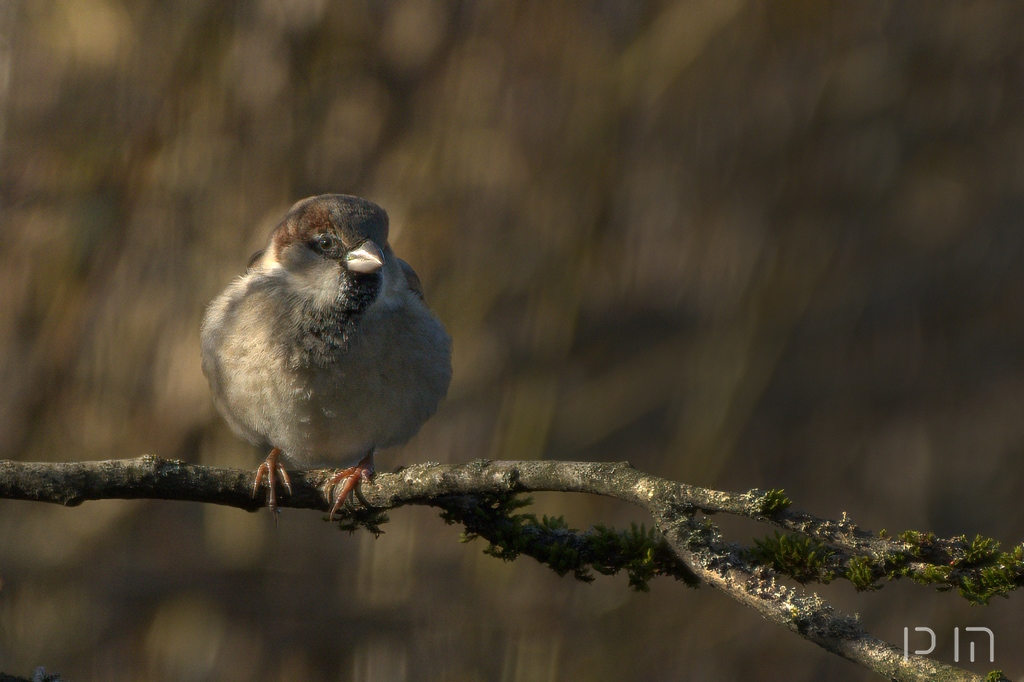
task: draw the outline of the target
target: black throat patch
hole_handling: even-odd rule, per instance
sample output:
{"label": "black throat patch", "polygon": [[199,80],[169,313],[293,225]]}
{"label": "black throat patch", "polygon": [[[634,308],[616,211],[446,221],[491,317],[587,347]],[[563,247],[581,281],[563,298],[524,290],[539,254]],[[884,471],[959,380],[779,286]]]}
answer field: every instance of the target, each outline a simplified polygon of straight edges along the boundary
{"label": "black throat patch", "polygon": [[359,274],[344,272],[340,278],[338,294],[333,304],[328,306],[316,306],[308,300],[301,301],[294,311],[293,319],[298,337],[297,351],[290,360],[294,367],[310,366],[323,367],[329,365],[347,351],[351,335],[357,328],[362,315],[376,299],[381,289],[381,273]]}

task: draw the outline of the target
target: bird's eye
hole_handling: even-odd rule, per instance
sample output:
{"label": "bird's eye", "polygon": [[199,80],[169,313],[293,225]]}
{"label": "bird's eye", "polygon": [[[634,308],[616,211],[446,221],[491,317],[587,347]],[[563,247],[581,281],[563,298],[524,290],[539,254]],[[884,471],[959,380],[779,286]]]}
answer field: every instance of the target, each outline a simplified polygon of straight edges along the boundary
{"label": "bird's eye", "polygon": [[322,252],[330,252],[335,246],[336,242],[335,238],[328,234],[321,234],[315,240],[315,244],[318,250]]}

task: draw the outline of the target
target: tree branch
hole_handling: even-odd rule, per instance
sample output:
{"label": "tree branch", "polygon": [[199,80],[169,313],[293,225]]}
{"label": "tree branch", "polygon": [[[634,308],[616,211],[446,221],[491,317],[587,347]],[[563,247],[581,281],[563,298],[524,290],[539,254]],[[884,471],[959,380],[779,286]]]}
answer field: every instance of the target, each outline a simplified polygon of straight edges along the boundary
{"label": "tree branch", "polygon": [[[472,535],[482,535],[497,546],[508,533],[495,531],[486,519],[472,524],[461,511],[488,500],[505,499],[516,493],[550,491],[598,494],[636,504],[649,512],[674,553],[702,581],[827,650],[893,680],[984,680],[980,676],[913,654],[906,661],[902,649],[870,636],[855,618],[840,615],[815,593],[801,593],[780,583],[776,571],[758,561],[750,549],[723,542],[717,529],[704,514],[728,513],[762,521],[809,538],[828,549],[828,561],[817,567],[822,571],[839,571],[861,556],[877,562],[899,563],[906,570],[915,561],[894,562],[893,555],[912,557],[924,567],[932,566],[921,548],[926,545],[955,553],[957,543],[926,536],[892,539],[866,533],[847,520],[829,521],[787,509],[789,502],[780,491],[721,492],[690,486],[645,474],[624,463],[535,461],[521,462],[479,460],[464,465],[417,464],[361,484],[357,498],[375,512],[417,503],[445,509],[447,520],[463,522]],[[0,498],[48,502],[71,506],[99,499],[163,499],[213,503],[254,511],[263,505],[251,495],[253,472],[202,466],[145,456],[134,459],[71,463],[29,463],[0,461]],[[279,499],[279,506],[327,511],[331,506],[322,489],[333,470],[291,471],[292,494]],[[580,553],[580,533],[549,523],[542,551],[509,550],[506,559],[522,551],[546,561],[562,573],[575,569],[567,564],[561,570],[548,559],[548,549],[563,535],[575,553]],[[342,510],[349,521],[366,513],[365,508]],[[870,577],[883,570],[874,563],[868,566]],[[977,564],[977,555],[965,556]]]}

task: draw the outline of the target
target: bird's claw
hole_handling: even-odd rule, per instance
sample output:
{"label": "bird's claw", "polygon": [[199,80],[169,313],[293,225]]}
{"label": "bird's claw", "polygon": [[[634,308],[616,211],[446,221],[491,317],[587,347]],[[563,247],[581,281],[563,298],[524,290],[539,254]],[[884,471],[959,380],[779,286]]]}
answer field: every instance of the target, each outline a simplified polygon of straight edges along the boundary
{"label": "bird's claw", "polygon": [[268,455],[266,459],[257,469],[253,485],[252,498],[257,497],[261,484],[265,481],[268,489],[267,506],[275,516],[278,510],[276,492],[278,478],[280,480],[288,494],[293,494],[289,476],[280,460],[281,449],[275,447]]}
{"label": "bird's claw", "polygon": [[333,501],[328,520],[333,520],[334,516],[362,480],[371,480],[375,472],[372,450],[357,465],[339,471],[327,481],[324,487],[324,491],[328,501]]}

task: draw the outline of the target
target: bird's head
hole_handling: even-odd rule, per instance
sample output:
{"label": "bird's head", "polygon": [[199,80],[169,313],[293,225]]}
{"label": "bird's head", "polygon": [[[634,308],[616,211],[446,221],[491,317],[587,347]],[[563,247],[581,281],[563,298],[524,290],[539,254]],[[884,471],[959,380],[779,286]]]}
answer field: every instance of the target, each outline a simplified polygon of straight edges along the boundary
{"label": "bird's head", "polygon": [[336,305],[340,298],[363,307],[373,302],[381,291],[389,259],[395,259],[388,245],[388,216],[382,208],[372,202],[353,196],[335,194],[312,197],[297,202],[274,231],[268,248],[254,259],[254,266],[267,270],[282,268],[294,292],[312,303],[315,307]]}

